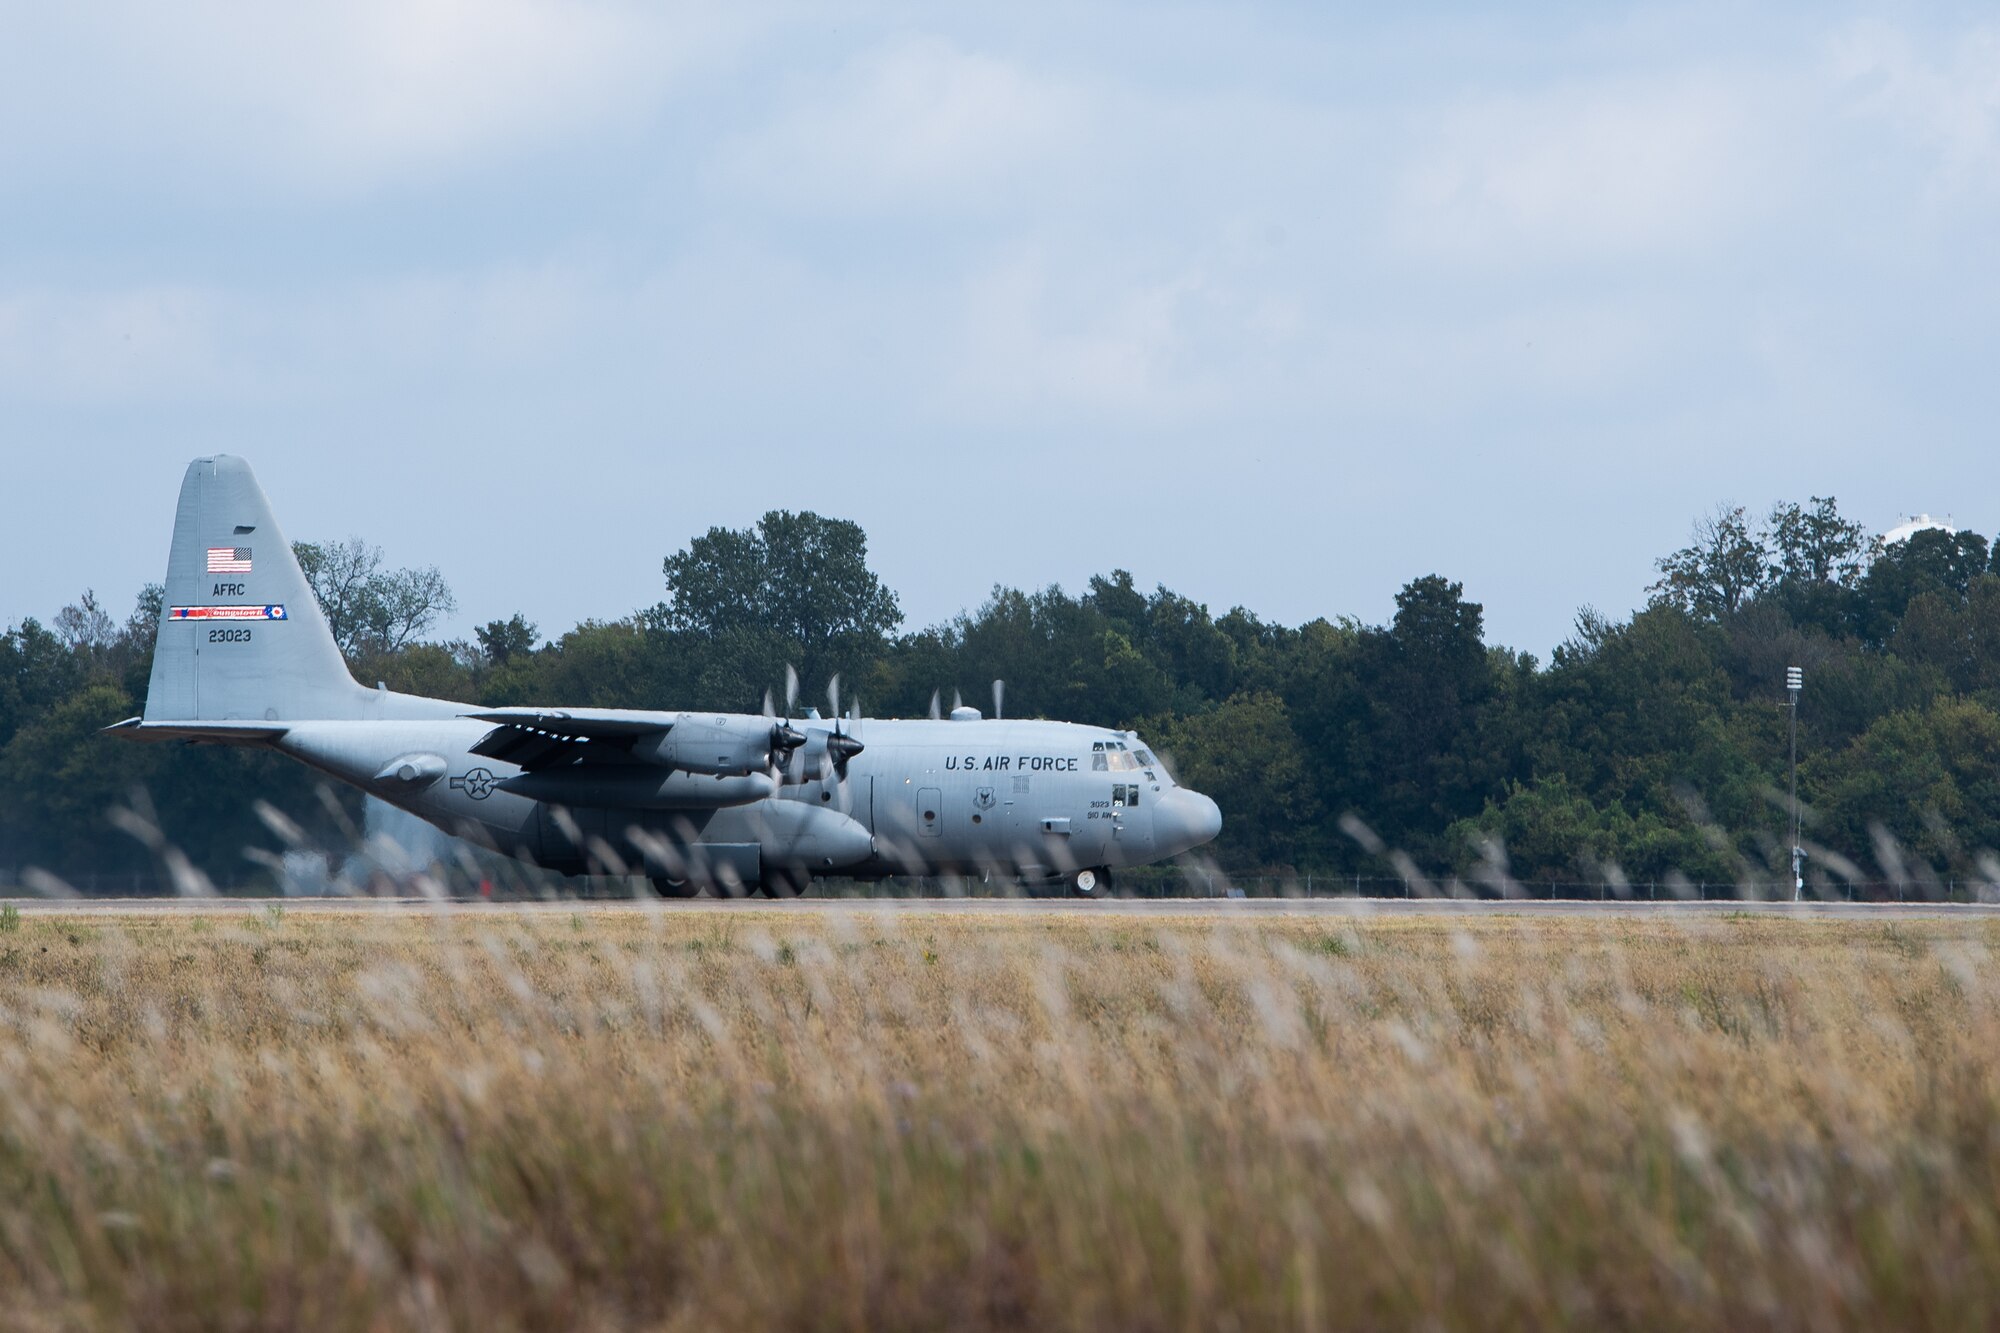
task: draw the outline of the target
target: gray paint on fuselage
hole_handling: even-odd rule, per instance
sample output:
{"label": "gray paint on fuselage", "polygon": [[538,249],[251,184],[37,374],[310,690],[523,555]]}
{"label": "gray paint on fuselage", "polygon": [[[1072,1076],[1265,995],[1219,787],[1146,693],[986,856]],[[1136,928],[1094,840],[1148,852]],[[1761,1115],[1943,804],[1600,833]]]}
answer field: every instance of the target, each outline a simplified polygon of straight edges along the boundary
{"label": "gray paint on fuselage", "polygon": [[[865,723],[859,734],[869,748],[849,764],[848,783],[872,782],[873,827],[879,853],[861,873],[1023,871],[1062,871],[1081,866],[1124,866],[1172,853],[1153,851],[1152,811],[1173,782],[1163,767],[1117,775],[1120,782],[1142,788],[1138,807],[1112,807],[1113,774],[1092,769],[1093,743],[1140,744],[1122,733],[1078,724],[1035,721],[882,720]],[[1067,833],[1047,832],[1046,820],[1067,821]],[[926,821],[927,792],[936,793]]]}
{"label": "gray paint on fuselage", "polygon": [[[633,827],[676,842],[733,840],[759,819],[784,818],[792,812],[760,810],[782,801],[846,813],[873,836],[874,852],[858,864],[824,868],[861,876],[900,873],[1058,873],[1080,866],[1126,867],[1182,852],[1201,827],[1161,830],[1158,815],[1185,799],[1164,766],[1116,773],[1092,768],[1094,743],[1143,749],[1143,742],[1129,734],[1077,724],[1036,721],[950,721],[865,719],[843,724],[868,748],[850,762],[845,780],[832,777],[787,787],[769,800],[718,810],[661,811],[612,808],[575,812],[580,823],[601,833],[620,856],[638,859],[626,830]],[[526,848],[545,861],[543,803],[499,789],[499,782],[521,771],[517,766],[470,753],[491,728],[484,722],[456,718],[425,721],[295,723],[276,747],[454,834],[477,828],[486,842],[504,851]],[[422,752],[445,757],[446,777],[415,787],[377,775],[400,756]],[[1138,805],[1113,804],[1114,786],[1137,788]],[[799,722],[807,730],[830,729],[830,722]],[[1051,819],[1067,832],[1047,831]]]}

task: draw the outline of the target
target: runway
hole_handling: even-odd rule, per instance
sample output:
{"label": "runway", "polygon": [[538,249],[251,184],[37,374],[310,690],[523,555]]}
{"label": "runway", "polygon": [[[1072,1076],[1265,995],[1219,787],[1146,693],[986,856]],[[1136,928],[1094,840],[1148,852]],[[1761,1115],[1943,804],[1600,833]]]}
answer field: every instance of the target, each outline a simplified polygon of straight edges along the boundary
{"label": "runway", "polygon": [[1907,902],[1903,903],[1793,902],[1719,900],[1697,901],[1482,900],[1435,898],[1212,898],[1079,900],[1012,898],[827,898],[716,900],[561,899],[496,903],[416,898],[293,897],[289,898],[185,897],[177,898],[3,898],[25,917],[159,917],[262,914],[280,907],[286,914],[337,915],[443,914],[468,918],[559,913],[782,914],[874,913],[1012,917],[1055,914],[1127,918],[1418,917],[1722,917],[1742,915],[1869,921],[1926,918],[2000,918],[2000,903]]}

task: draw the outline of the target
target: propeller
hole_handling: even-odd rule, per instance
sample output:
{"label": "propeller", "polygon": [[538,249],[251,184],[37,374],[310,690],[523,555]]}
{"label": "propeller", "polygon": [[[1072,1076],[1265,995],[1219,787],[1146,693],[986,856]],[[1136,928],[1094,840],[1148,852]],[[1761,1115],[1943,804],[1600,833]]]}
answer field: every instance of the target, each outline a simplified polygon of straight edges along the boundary
{"label": "propeller", "polygon": [[848,760],[864,751],[865,745],[856,738],[839,730],[836,721],[836,730],[828,739],[827,746],[828,754],[832,757],[834,769],[838,779],[845,780]]}
{"label": "propeller", "polygon": [[865,748],[860,741],[842,730],[842,716],[840,708],[840,676],[836,673],[829,682],[828,697],[831,713],[834,719],[834,729],[827,741],[827,753],[831,757],[837,780],[844,781],[849,760]]}
{"label": "propeller", "polygon": [[771,761],[773,770],[783,770],[788,764],[793,753],[807,741],[806,736],[790,725],[789,717],[796,689],[796,673],[788,664],[787,669],[787,712],[784,720],[775,720],[772,695],[769,689],[765,691],[762,703],[762,715],[768,719],[774,719],[771,735]]}
{"label": "propeller", "polygon": [[999,721],[1003,716],[1003,706],[1005,690],[1005,683],[1003,679],[995,679],[992,684],[993,701],[994,705],[993,718]]}
{"label": "propeller", "polygon": [[796,704],[799,684],[797,670],[788,662],[785,673],[785,717],[790,718]]}
{"label": "propeller", "polygon": [[792,754],[807,741],[806,735],[794,728],[786,720],[774,722],[771,733],[771,743],[773,767],[781,769],[786,766]]}
{"label": "propeller", "polygon": [[929,707],[929,718],[934,721],[942,719],[940,710],[941,698],[940,691],[934,690]]}
{"label": "propeller", "polygon": [[790,726],[791,705],[796,702],[797,672],[788,666],[786,680],[787,718],[773,729],[773,746],[784,783],[797,784],[824,780],[828,767],[832,769],[836,787],[845,781],[849,759],[865,750],[864,743],[851,733],[851,725],[861,720],[858,703],[844,717],[840,710],[840,676],[834,675],[828,683],[827,698],[832,719],[832,730],[822,730],[816,725],[821,719],[816,709],[808,713],[808,728],[803,731]]}

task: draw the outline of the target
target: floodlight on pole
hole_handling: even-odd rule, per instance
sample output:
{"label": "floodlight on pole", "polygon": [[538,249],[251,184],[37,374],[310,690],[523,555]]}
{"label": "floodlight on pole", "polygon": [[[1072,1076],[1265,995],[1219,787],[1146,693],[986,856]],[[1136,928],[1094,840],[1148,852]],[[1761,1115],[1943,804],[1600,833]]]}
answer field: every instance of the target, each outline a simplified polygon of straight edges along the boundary
{"label": "floodlight on pole", "polygon": [[1794,901],[1801,900],[1803,887],[1802,869],[1805,856],[1802,847],[1802,829],[1797,787],[1797,717],[1798,703],[1803,681],[1802,667],[1792,666],[1787,668],[1786,683],[1789,699],[1790,721],[1791,858],[1794,881]]}

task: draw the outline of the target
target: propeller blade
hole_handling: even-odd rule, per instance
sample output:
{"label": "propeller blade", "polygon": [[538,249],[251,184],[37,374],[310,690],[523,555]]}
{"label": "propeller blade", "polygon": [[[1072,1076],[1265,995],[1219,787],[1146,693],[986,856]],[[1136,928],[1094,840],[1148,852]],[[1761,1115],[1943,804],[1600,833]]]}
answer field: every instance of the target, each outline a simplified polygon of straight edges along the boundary
{"label": "propeller blade", "polygon": [[837,720],[841,715],[839,699],[840,677],[837,672],[831,677],[828,687],[828,698],[830,706],[830,715]]}
{"label": "propeller blade", "polygon": [[787,663],[785,674],[785,712],[788,718],[793,711],[797,700],[799,682],[797,672],[791,664]]}
{"label": "propeller blade", "polygon": [[932,720],[941,720],[941,715],[940,707],[941,701],[940,691],[934,690],[930,701],[928,717]]}
{"label": "propeller blade", "polygon": [[766,718],[775,718],[772,692],[767,688],[763,694],[761,715]]}
{"label": "propeller blade", "polygon": [[1003,716],[1003,706],[1005,690],[1005,682],[1001,679],[995,679],[992,684],[994,708],[993,716],[995,720],[1000,720]]}
{"label": "propeller blade", "polygon": [[963,706],[962,696],[960,691],[955,687],[954,691],[953,706],[954,713]]}

